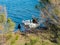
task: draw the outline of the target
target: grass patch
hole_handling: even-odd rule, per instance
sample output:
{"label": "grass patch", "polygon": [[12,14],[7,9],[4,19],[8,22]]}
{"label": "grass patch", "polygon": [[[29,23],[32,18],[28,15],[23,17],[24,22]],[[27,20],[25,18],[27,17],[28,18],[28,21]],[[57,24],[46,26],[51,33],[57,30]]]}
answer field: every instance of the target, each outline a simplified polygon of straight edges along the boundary
{"label": "grass patch", "polygon": [[18,40],[19,36],[17,35],[16,34],[15,40]]}

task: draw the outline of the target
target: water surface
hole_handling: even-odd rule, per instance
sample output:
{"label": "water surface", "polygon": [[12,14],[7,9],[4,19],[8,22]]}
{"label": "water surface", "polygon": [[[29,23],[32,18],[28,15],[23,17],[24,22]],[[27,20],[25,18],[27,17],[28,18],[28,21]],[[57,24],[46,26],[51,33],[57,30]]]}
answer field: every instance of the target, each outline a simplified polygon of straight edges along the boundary
{"label": "water surface", "polygon": [[16,28],[18,24],[21,23],[22,19],[23,20],[31,19],[33,14],[34,16],[38,17],[39,16],[39,12],[35,7],[36,4],[38,4],[38,0],[0,0],[0,5],[4,5],[3,6],[5,5],[7,7],[7,11],[8,15],[7,16],[13,20],[16,24]]}

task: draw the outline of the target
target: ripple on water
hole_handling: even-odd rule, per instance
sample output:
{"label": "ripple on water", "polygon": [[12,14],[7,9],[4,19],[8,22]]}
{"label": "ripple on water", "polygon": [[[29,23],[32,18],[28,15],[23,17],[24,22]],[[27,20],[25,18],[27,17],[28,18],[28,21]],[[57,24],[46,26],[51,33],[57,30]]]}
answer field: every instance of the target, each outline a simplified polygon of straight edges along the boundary
{"label": "ripple on water", "polygon": [[[39,11],[35,9],[35,5],[39,2],[36,0],[13,0],[15,1],[9,0],[3,0],[5,1],[0,0],[0,5],[6,5],[8,14],[8,18],[9,17],[18,25],[19,22],[20,24],[23,19],[27,20],[25,19],[31,19],[33,14],[34,15],[37,17],[39,16]],[[16,25],[16,27],[17,27],[17,26]]]}

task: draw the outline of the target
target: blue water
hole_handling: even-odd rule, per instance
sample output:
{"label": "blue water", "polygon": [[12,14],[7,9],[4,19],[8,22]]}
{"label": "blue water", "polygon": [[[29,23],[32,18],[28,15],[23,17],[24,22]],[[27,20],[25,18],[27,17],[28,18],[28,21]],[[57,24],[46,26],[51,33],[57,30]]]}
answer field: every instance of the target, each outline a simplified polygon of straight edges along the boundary
{"label": "blue water", "polygon": [[22,19],[23,20],[31,19],[33,14],[34,16],[39,17],[39,13],[40,13],[35,7],[36,4],[38,4],[38,0],[0,0],[0,5],[6,6],[7,8],[7,13],[8,15],[7,16],[13,20],[16,24],[16,28],[18,24],[21,23]]}

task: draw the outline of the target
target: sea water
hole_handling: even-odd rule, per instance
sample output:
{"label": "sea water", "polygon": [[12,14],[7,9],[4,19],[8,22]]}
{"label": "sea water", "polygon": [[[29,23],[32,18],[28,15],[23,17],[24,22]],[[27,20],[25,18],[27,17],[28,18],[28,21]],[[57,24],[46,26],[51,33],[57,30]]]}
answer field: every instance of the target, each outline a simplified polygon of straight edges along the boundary
{"label": "sea water", "polygon": [[40,11],[39,11],[35,8],[35,4],[36,6],[38,4],[38,0],[0,0],[0,5],[5,6],[6,6],[7,10],[7,17],[12,19],[14,23],[15,21],[16,25],[16,29],[15,27],[16,30],[18,25],[19,24],[23,21],[21,20],[28,20],[32,19],[32,15],[37,16],[35,17],[39,17],[40,13]]}

